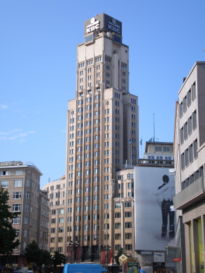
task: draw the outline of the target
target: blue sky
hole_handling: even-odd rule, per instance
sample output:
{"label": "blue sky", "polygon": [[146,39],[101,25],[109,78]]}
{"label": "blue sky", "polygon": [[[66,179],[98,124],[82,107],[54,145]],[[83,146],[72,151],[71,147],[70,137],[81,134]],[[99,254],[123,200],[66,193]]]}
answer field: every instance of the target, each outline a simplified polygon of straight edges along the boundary
{"label": "blue sky", "polygon": [[139,96],[140,132],[140,137],[144,142],[153,137],[153,114],[155,118],[155,136],[158,141],[173,141],[175,101],[183,78],[187,74],[196,60],[205,61],[205,37],[204,33],[205,25],[205,0],[117,0],[105,0],[101,1],[91,0],[17,0],[0,0],[0,161],[20,160],[34,163],[43,173],[41,180],[42,185],[65,174],[66,130],[66,115],[67,101],[75,97],[76,69],[76,46],[83,41],[83,27],[84,21],[100,13],[106,13],[123,22],[123,42],[130,47],[130,92]]}

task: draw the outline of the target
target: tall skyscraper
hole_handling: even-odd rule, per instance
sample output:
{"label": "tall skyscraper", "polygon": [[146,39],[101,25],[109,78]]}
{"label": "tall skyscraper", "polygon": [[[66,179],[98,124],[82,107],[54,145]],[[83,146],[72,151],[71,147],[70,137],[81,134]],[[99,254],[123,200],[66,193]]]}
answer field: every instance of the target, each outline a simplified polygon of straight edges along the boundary
{"label": "tall skyscraper", "polygon": [[65,230],[66,228],[65,239],[68,245],[76,246],[80,246],[81,251],[83,258],[94,258],[98,255],[101,248],[108,247],[113,248],[114,244],[113,198],[115,193],[116,179],[116,171],[122,168],[125,163],[132,165],[136,163],[138,156],[138,97],[129,93],[129,50],[128,46],[122,43],[122,23],[119,21],[105,14],[100,14],[86,21],[84,28],[84,42],[77,47],[77,77],[76,98],[68,102],[67,151],[66,194]]}

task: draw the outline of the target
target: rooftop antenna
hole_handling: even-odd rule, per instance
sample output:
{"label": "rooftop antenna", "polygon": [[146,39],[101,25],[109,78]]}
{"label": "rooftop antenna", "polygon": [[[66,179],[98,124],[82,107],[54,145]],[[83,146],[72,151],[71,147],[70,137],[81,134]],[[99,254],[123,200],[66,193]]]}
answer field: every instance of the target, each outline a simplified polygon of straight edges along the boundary
{"label": "rooftop antenna", "polygon": [[155,142],[155,113],[153,113],[153,142]]}

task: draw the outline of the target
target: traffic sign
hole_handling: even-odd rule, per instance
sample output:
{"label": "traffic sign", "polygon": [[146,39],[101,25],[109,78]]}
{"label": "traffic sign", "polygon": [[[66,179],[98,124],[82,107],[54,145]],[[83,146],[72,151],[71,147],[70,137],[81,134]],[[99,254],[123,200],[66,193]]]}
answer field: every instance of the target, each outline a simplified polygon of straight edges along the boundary
{"label": "traffic sign", "polygon": [[126,263],[128,259],[128,257],[126,255],[122,254],[119,258],[120,263]]}

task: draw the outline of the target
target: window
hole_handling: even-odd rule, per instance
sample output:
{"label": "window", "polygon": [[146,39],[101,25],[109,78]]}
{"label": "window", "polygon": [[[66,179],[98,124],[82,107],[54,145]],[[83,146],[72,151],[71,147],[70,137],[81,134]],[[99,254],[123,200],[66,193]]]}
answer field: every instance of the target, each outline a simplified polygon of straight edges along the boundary
{"label": "window", "polygon": [[192,131],[192,122],[193,124],[192,119],[192,115],[188,120],[188,134],[191,135]]}
{"label": "window", "polygon": [[22,187],[23,183],[22,179],[18,179],[14,180],[14,187]]}
{"label": "window", "polygon": [[86,62],[87,65],[91,65],[93,63],[93,59],[91,58],[92,59],[88,59]]}
{"label": "window", "polygon": [[132,223],[130,222],[125,222],[125,228],[132,228]]}
{"label": "window", "polygon": [[188,149],[186,149],[185,152],[185,166],[187,166],[189,162],[189,158]]}
{"label": "window", "polygon": [[189,147],[189,158],[191,164],[193,161],[193,146],[192,143]]}
{"label": "window", "polygon": [[125,244],[125,249],[128,250],[132,250],[132,245],[130,244]]}
{"label": "window", "polygon": [[192,100],[195,100],[196,96],[196,85],[194,82],[191,88],[192,98]]}
{"label": "window", "polygon": [[132,213],[130,212],[125,212],[125,217],[131,217],[132,215]]}
{"label": "window", "polygon": [[3,188],[8,188],[8,186],[9,182],[7,181],[1,181],[0,184],[2,187]]}
{"label": "window", "polygon": [[20,224],[21,220],[21,218],[20,217],[17,217],[13,218],[13,222],[12,220],[13,224]]}
{"label": "window", "polygon": [[115,240],[120,240],[121,238],[121,234],[117,233],[115,235]]}
{"label": "window", "polygon": [[124,205],[126,207],[131,207],[132,203],[131,205],[131,202],[125,202]]}
{"label": "window", "polygon": [[59,218],[58,221],[60,223],[64,223],[64,218]]}
{"label": "window", "polygon": [[121,217],[121,213],[117,212],[116,212],[114,216],[116,218],[120,218]]}
{"label": "window", "polygon": [[188,136],[188,128],[187,121],[184,126],[184,139],[186,140]]}
{"label": "window", "polygon": [[64,209],[59,209],[58,212],[58,214],[64,214]]}
{"label": "window", "polygon": [[20,193],[22,192],[13,192],[13,199],[21,199],[22,194]]}
{"label": "window", "polygon": [[109,209],[109,204],[105,203],[104,205],[104,209]]}
{"label": "window", "polygon": [[99,56],[95,57],[95,62],[100,62],[102,60],[102,56]]}
{"label": "window", "polygon": [[21,205],[19,204],[13,204],[12,207],[12,211],[15,212],[20,212],[21,210]]}
{"label": "window", "polygon": [[197,151],[198,147],[197,146],[197,140],[195,140],[193,146],[194,152],[193,150],[194,158],[197,158],[197,154],[198,156]]}
{"label": "window", "polygon": [[187,106],[189,107],[191,103],[191,88],[188,92],[187,97]]}
{"label": "window", "polygon": [[54,215],[56,214],[56,210],[54,208],[52,211],[51,209],[51,214]]}
{"label": "window", "polygon": [[105,213],[104,215],[104,219],[109,219],[109,213]]}
{"label": "window", "polygon": [[183,100],[183,112],[186,112],[187,108],[187,96],[185,96]]}
{"label": "window", "polygon": [[120,250],[121,246],[122,245],[117,244],[116,246],[115,244],[115,248],[116,252],[118,250]]}
{"label": "window", "polygon": [[56,223],[56,219],[55,218],[51,218],[51,222],[52,224]]}
{"label": "window", "polygon": [[193,130],[196,129],[197,122],[196,119],[196,111],[194,111],[192,116],[193,118],[192,117],[193,123]]}
{"label": "window", "polygon": [[155,146],[155,151],[158,152],[160,151],[161,153],[162,147],[160,146]]}
{"label": "window", "polygon": [[119,229],[121,227],[121,223],[115,223],[114,227],[115,225],[115,229]]}
{"label": "window", "polygon": [[180,117],[182,117],[183,113],[183,101],[182,103],[181,101],[179,110],[180,114]]}
{"label": "window", "polygon": [[125,233],[125,239],[132,239],[132,233]]}

